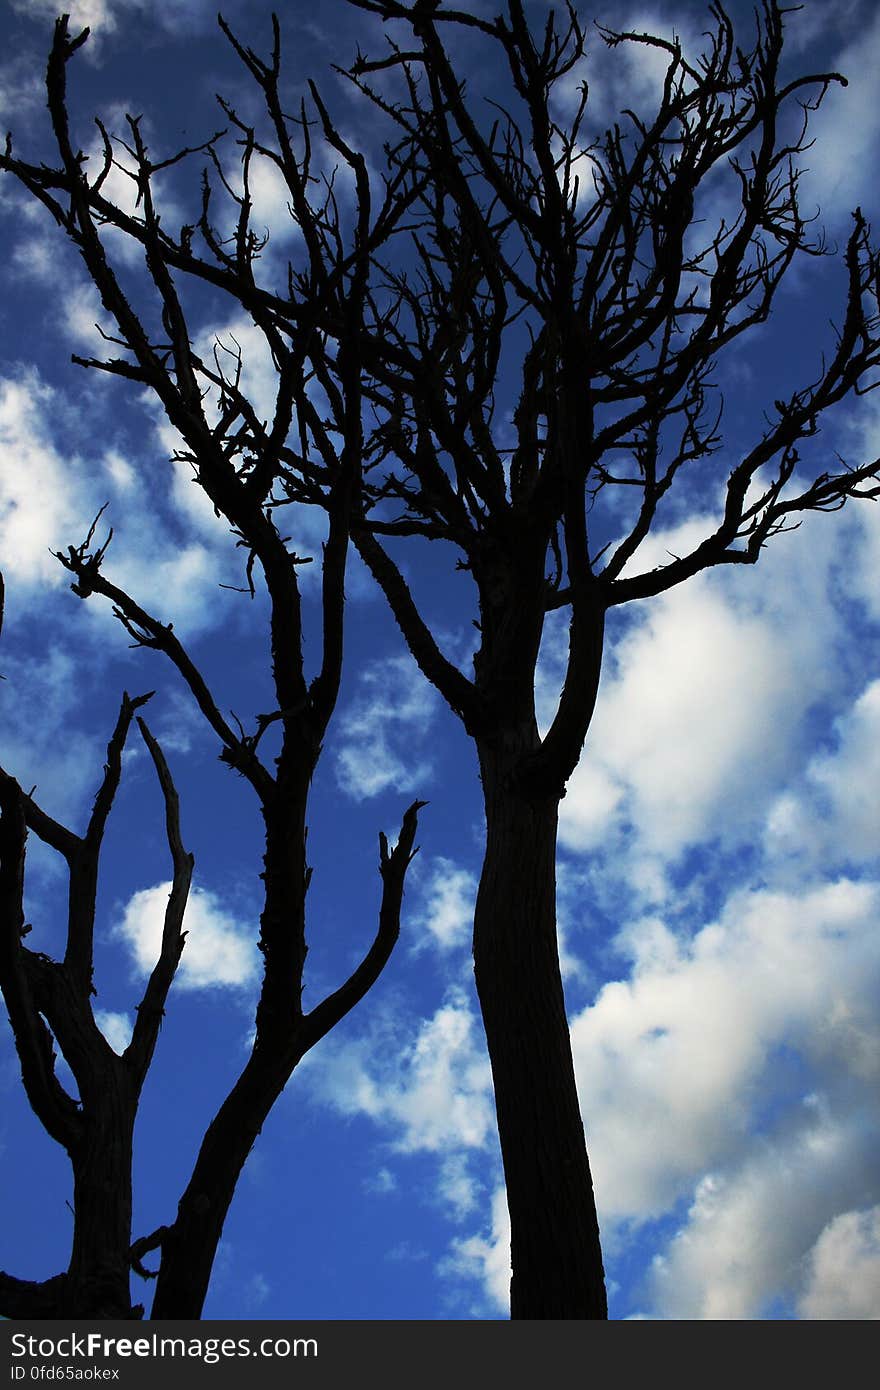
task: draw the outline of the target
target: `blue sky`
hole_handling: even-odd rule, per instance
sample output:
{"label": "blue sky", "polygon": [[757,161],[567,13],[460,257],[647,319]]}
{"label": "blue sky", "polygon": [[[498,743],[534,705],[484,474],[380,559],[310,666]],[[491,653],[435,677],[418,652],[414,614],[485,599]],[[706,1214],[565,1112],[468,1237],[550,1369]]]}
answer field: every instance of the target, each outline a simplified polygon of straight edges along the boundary
{"label": "blue sky", "polygon": [[[861,502],[774,539],[757,568],[728,568],[613,616],[599,702],[585,752],[562,806],[559,869],[560,923],[572,1038],[605,1247],[613,1318],[872,1318],[880,1313],[878,808],[880,774],[880,507]],[[171,1219],[204,1128],[246,1056],[258,975],[259,819],[250,790],[218,761],[213,737],[158,654],[133,650],[106,606],[77,601],[50,550],[80,541],[103,503],[115,533],[105,573],[176,630],[215,682],[222,706],[245,719],[270,706],[261,603],[217,586],[242,582],[240,553],[170,452],[176,441],[152,402],[68,361],[100,352],[101,307],[47,218],[0,182],[0,564],[8,589],[0,661],[0,761],[58,817],[79,828],[87,816],[121,691],[157,690],[148,713],[181,789],[184,840],[197,859],[187,944],[143,1100],[135,1146],[135,1236]],[[336,985],[372,936],[378,899],[377,831],[393,832],[414,795],[427,800],[396,955],[368,999],[297,1070],[251,1157],[227,1224],[205,1315],[220,1318],[503,1318],[508,1241],[488,1071],[472,984],[468,938],[482,834],[473,749],[408,657],[367,575],[352,562],[345,688],[312,792],[308,1004]],[[213,93],[253,100],[204,0],[154,6],[131,0],[84,0],[69,9],[95,33],[73,69],[82,144],[94,112],[119,128],[124,112],[143,113],[146,138],[158,150],[198,141],[223,124]],[[857,202],[875,221],[880,15],[871,3],[808,3],[791,22],[791,62],[805,70],[837,68],[850,78],[817,115],[801,194],[839,244]],[[131,740],[102,868],[96,1010],[109,1040],[124,1047],[140,983],[153,962],[170,873],[158,794],[146,750]],[[700,535],[738,441],[760,432],[762,408],[815,371],[842,285],[834,261],[796,268],[774,319],[725,366],[725,443],[702,490],[668,515],[639,558],[643,570]],[[67,1162],[27,1110],[6,1019],[0,1029],[0,1268],[41,1279],[65,1267],[70,1230]],[[55,0],[1,4],[0,119],[26,154],[44,149],[42,75]],[[316,76],[348,135],[372,136],[329,66],[380,38],[343,0],[325,0],[302,19],[289,6],[283,27],[290,90]],[[409,574],[455,660],[471,652],[472,595],[440,549],[411,551]],[[659,78],[655,53],[633,48],[609,66],[597,52],[592,105],[601,123],[626,101],[649,104]],[[56,949],[66,888],[59,861],[33,843],[26,886],[36,949]],[[880,453],[880,402],[869,395],[830,420],[817,446],[857,464]],[[705,8],[685,1],[595,11],[616,25],[699,38]],[[256,400],[271,383],[253,328],[205,313],[194,327],[204,341],[237,339]],[[269,255],[295,255],[279,186],[266,174],[255,182],[259,214],[273,233]],[[269,4],[240,0],[225,15],[258,50],[270,42]],[[539,705],[550,711],[565,633],[551,622],[540,667]],[[301,548],[320,545],[321,525],[310,515],[290,519]],[[167,179],[168,217],[184,220],[188,190]]]}

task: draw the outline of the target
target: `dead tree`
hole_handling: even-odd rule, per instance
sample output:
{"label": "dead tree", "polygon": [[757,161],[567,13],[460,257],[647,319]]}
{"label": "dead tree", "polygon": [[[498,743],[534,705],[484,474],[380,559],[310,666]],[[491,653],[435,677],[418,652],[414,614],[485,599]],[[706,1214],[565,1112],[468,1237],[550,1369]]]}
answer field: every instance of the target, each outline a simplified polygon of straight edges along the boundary
{"label": "dead tree", "polygon": [[[878,460],[850,467],[814,446],[825,411],[875,385],[880,355],[878,256],[859,210],[843,253],[844,295],[833,340],[817,323],[816,375],[774,403],[704,506],[716,516],[693,549],[656,567],[639,565],[640,547],[663,521],[667,500],[697,486],[720,444],[721,398],[714,385],[728,350],[766,322],[787,271],[796,261],[825,251],[798,202],[798,160],[807,147],[807,122],[838,74],[782,75],[784,7],[765,0],[750,36],[738,39],[721,4],[710,7],[712,28],[701,57],[689,58],[675,39],[601,29],[605,45],[648,44],[667,57],[660,101],[647,117],[631,110],[599,138],[588,138],[588,87],[572,98],[586,39],[574,8],[531,29],[521,0],[508,0],[497,19],[435,3],[351,0],[387,24],[387,48],[373,59],[360,55],[347,74],[388,124],[388,164],[414,192],[408,254],[374,257],[364,390],[373,412],[364,512],[353,536],[421,669],[461,720],[477,747],[488,835],[474,921],[475,976],[491,1060],[512,1233],[511,1314],[518,1318],[602,1318],[606,1305],[598,1225],[573,1069],[557,950],[555,868],[558,805],[584,746],[599,686],[606,612],[661,593],[712,566],[755,564],[765,544],[807,512],[836,510],[851,498],[880,496]],[[474,584],[480,641],[470,680],[443,654],[399,568],[403,537],[449,541]],[[548,612],[567,612],[569,655],[556,713],[543,736],[535,718],[535,671]]]}
{"label": "dead tree", "polygon": [[[367,244],[381,235],[385,205],[373,213],[362,159],[336,145],[356,176],[357,210],[346,232],[331,188],[312,177],[307,125],[279,118],[291,202],[311,258],[307,270],[284,286],[300,317],[295,335],[284,337],[261,309],[253,270],[264,243],[249,230],[249,167],[255,153],[253,133],[241,133],[242,182],[226,185],[238,216],[229,240],[214,227],[207,183],[201,221],[202,237],[265,338],[278,372],[273,420],[263,424],[241,389],[238,354],[199,358],[168,250],[189,244],[191,227],[170,244],[153,199],[152,175],[194,153],[187,150],[153,164],[134,118],[122,150],[102,128],[104,160],[91,172],[70,128],[66,100],[66,66],[89,32],[70,37],[65,17],[57,23],[47,73],[49,109],[60,162],[55,170],[18,159],[8,141],[0,166],[40,200],[76,248],[115,325],[110,358],[82,362],[154,393],[182,441],[180,454],[246,554],[247,584],[266,587],[274,710],[258,716],[252,732],[233,725],[170,623],[146,611],[105,573],[108,541],[97,543],[97,520],[83,543],[58,554],[80,599],[106,598],[134,645],[161,653],[176,670],[220,744],[220,758],[250,785],[264,829],[263,904],[258,930],[263,969],[251,1055],[207,1130],[176,1214],[160,1229],[132,1240],[132,1135],[140,1094],[152,1058],[167,997],[185,944],[182,923],[193,864],[181,838],[178,798],[166,760],[143,720],[137,719],[160,781],[174,873],[160,953],[140,1003],[131,1042],[120,1057],[105,1040],[92,1014],[95,902],[102,837],[119,783],[123,750],[133,718],[149,696],[124,696],[91,816],[82,835],[55,821],[9,775],[0,771],[0,978],[29,1102],[46,1130],[67,1152],[73,1169],[74,1234],[68,1270],[40,1284],[0,1273],[0,1309],[10,1317],[139,1317],[130,1295],[130,1268],[146,1277],[145,1256],[159,1252],[153,1318],[199,1318],[223,1224],[241,1171],[264,1121],[300,1059],[360,1001],[378,977],[397,939],[405,873],[413,854],[419,801],[406,812],[395,848],[380,835],[381,902],[376,937],[347,981],[307,1013],[302,1005],[306,942],[306,811],[309,787],[338,694],[343,654],[344,578],[352,516],[358,512],[363,462],[361,378],[356,329],[367,285]],[[301,448],[324,460],[324,474],[314,488],[330,521],[322,562],[323,635],[319,671],[308,680],[303,658],[298,564],[276,521],[278,467]],[[28,947],[22,902],[28,831],[59,852],[70,870],[65,954],[57,960]],[[123,288],[103,233],[122,217],[106,210],[101,187],[120,156],[138,186],[134,210],[121,224],[143,247],[144,267],[137,308]],[[311,408],[310,341],[324,312],[353,327],[334,370],[335,414],[346,423],[332,435]],[[79,1096],[71,1096],[56,1073],[56,1042],[74,1075]],[[219,136],[200,148],[219,173]],[[275,761],[265,759],[263,736],[273,728]]]}

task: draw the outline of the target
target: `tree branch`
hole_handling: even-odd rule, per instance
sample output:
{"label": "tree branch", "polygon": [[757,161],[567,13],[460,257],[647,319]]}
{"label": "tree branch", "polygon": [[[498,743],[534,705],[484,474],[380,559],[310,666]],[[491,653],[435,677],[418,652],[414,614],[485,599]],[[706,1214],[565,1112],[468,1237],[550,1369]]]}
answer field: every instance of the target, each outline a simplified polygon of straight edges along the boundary
{"label": "tree branch", "polygon": [[304,1051],[311,1048],[360,1002],[381,974],[399,937],[401,906],[407,869],[418,850],[415,846],[419,811],[428,803],[416,801],[406,810],[396,846],[390,850],[385,834],[380,832],[380,871],[383,886],[378,931],[367,954],[345,982],[303,1018]]}
{"label": "tree branch", "polygon": [[23,901],[26,828],[22,793],[16,782],[4,773],[0,775],[0,986],[6,1005],[21,1066],[23,1083],[32,1108],[51,1137],[70,1152],[81,1136],[82,1120],[77,1104],[57,1079],[52,1037],[41,1015],[39,1001],[35,999],[28,964],[30,954],[21,943],[28,927],[24,921]]}
{"label": "tree branch", "polygon": [[193,855],[185,850],[181,837],[178,793],[160,746],[143,720],[138,718],[138,726],[154,763],[165,805],[166,833],[173,864],[172,886],[165,912],[160,952],[137,1010],[131,1041],[123,1054],[123,1059],[135,1078],[137,1088],[141,1086],[148,1070],[158,1037],[166,1001],[185,943],[185,935],[182,926],[194,865]]}

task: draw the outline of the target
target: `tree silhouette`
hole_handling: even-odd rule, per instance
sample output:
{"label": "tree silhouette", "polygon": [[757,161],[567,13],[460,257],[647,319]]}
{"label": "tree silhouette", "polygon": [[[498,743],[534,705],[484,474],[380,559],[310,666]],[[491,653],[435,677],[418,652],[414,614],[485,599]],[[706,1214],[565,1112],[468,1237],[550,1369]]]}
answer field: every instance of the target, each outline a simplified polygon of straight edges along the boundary
{"label": "tree silhouette", "polygon": [[[0,1308],[10,1317],[131,1317],[130,1268],[147,1277],[144,1256],[159,1250],[152,1318],[199,1318],[225,1218],[243,1165],[269,1112],[301,1058],[360,1001],[379,976],[397,939],[405,872],[413,855],[419,802],[407,809],[395,848],[380,834],[381,903],[376,938],[351,976],[308,1013],[301,1006],[306,955],[306,814],[310,784],[338,694],[342,667],[345,564],[363,462],[359,365],[355,348],[338,377],[338,407],[347,424],[333,439],[301,411],[308,384],[304,352],[282,346],[272,325],[258,317],[279,368],[273,425],[255,448],[237,384],[241,359],[216,351],[212,363],[198,358],[166,259],[150,186],[150,163],[135,120],[129,122],[131,146],[144,177],[138,196],[139,235],[146,251],[142,304],[133,309],[101,236],[106,225],[99,193],[114,160],[108,135],[104,166],[91,181],[70,132],[65,98],[66,66],[89,32],[70,38],[64,17],[57,24],[47,74],[48,101],[62,166],[55,172],[22,164],[7,150],[1,163],[47,206],[77,248],[118,330],[113,342],[125,355],[93,364],[153,391],[182,439],[181,455],[247,555],[248,586],[263,582],[268,599],[271,670],[277,710],[257,717],[253,732],[232,726],[172,626],[147,612],[103,572],[110,538],[97,544],[98,517],[83,542],[56,556],[73,577],[77,596],[106,598],[134,645],[163,653],[182,678],[192,699],[220,743],[220,758],[251,786],[264,829],[263,906],[258,930],[263,969],[251,1055],[207,1129],[174,1221],[132,1241],[132,1138],[136,1112],[185,938],[182,926],[194,861],[182,841],[177,791],[162,750],[138,712],[151,696],[123,697],[91,815],[82,835],[57,822],[10,776],[0,769],[0,978],[29,1102],[47,1132],[69,1154],[74,1182],[72,1252],[67,1272],[38,1284],[0,1273]],[[120,1057],[108,1044],[93,1016],[94,940],[99,861],[106,824],[119,785],[125,744],[135,717],[155,767],[164,799],[173,875],[159,956],[138,1006],[132,1039]],[[322,567],[322,650],[319,672],[308,681],[303,656],[299,563],[276,523],[271,493],[295,415],[301,441],[332,460],[332,479],[321,495],[330,520]],[[303,286],[304,301],[322,299],[344,317],[358,316],[366,279],[363,222],[356,226],[353,250],[345,246],[332,196],[310,201],[308,158],[296,160],[289,145],[287,172],[303,232],[326,258],[321,284]],[[70,883],[65,950],[59,961],[27,948],[23,904],[26,838],[29,830],[62,856]],[[229,260],[246,283],[257,250],[247,226],[247,162],[240,224]],[[75,1077],[79,1097],[72,1097],[56,1074],[55,1042]],[[261,742],[270,726],[278,733],[273,766],[267,762]]]}
{"label": "tree silhouette", "polygon": [[[106,133],[104,170],[89,178],[68,132],[63,73],[77,41],[59,25],[49,71],[50,108],[61,160],[57,168],[23,162],[8,149],[2,161],[74,240],[118,328],[123,357],[85,363],[150,386],[179,430],[203,487],[261,565],[272,600],[276,660],[298,642],[295,566],[274,531],[274,510],[289,502],[329,509],[332,536],[325,559],[325,614],[340,614],[345,538],[350,537],[384,594],[411,654],[475,741],[485,802],[486,848],[474,919],[474,964],[493,1077],[512,1234],[512,1317],[601,1318],[607,1315],[598,1224],[575,1082],[558,956],[554,875],[559,804],[586,740],[598,691],[607,611],[664,592],[712,566],[755,564],[767,542],[809,513],[880,495],[880,462],[828,465],[817,444],[823,413],[871,388],[880,356],[877,309],[878,257],[858,209],[842,258],[846,285],[838,323],[812,378],[776,401],[722,475],[710,463],[721,450],[722,401],[714,379],[727,354],[768,320],[785,274],[803,258],[830,254],[799,204],[799,167],[810,118],[838,74],[784,75],[784,7],[765,0],[750,37],[740,42],[723,7],[713,4],[703,54],[693,59],[674,38],[600,30],[606,46],[647,45],[666,56],[662,93],[649,119],[635,111],[591,137],[587,86],[578,84],[587,39],[573,8],[534,31],[519,0],[494,19],[437,3],[349,0],[388,26],[381,56],[360,55],[344,73],[387,133],[381,200],[370,202],[376,179],[311,88],[313,115],[287,116],[280,94],[279,24],[268,61],[225,31],[262,96],[270,137],[225,106],[243,160],[240,186],[223,171],[217,136],[200,147],[208,165],[199,220],[173,234],[153,208],[153,176],[199,151],[152,160],[132,120],[125,153],[140,195],[134,212],[112,203],[102,187],[117,155]],[[176,287],[179,277],[227,294],[247,312],[270,346],[280,388],[273,421],[263,421],[233,370],[197,358]],[[474,586],[478,634],[472,679],[445,653],[405,576],[406,546],[447,543]],[[268,160],[283,178],[303,241],[303,262],[275,286],[254,271],[264,244],[252,225],[249,174],[255,160]],[[140,245],[161,304],[164,337],[148,336],[113,279],[100,248],[105,227]],[[101,551],[84,546],[64,557],[82,593],[104,592],[137,640],[164,650],[183,671],[173,635],[104,583]],[[556,712],[542,734],[535,712],[535,673],[549,613],[566,614],[569,652]],[[349,228],[328,182],[318,213],[311,204],[313,123],[352,177],[357,211]],[[654,565],[646,544],[683,496],[713,519],[687,552]],[[298,749],[304,745],[302,670],[281,678],[276,712]],[[188,680],[231,762],[247,774],[260,736],[236,737]],[[485,100],[472,94],[463,77],[463,50],[486,77]],[[162,1239],[162,1266],[189,1231],[187,1214]],[[263,1016],[274,1048],[273,1008],[284,1014],[289,969]],[[220,425],[206,421],[201,392],[220,393]],[[217,199],[234,209],[234,234],[218,231]],[[413,843],[405,828],[398,851],[396,883]],[[337,670],[342,616],[329,629]]]}
{"label": "tree silhouette", "polygon": [[[571,98],[586,37],[572,5],[561,28],[551,12],[540,33],[530,29],[521,0],[509,0],[498,19],[435,4],[353,0],[357,7],[397,24],[381,58],[359,56],[347,74],[395,131],[387,162],[413,194],[412,258],[375,259],[365,394],[374,409],[366,508],[354,542],[382,589],[412,654],[475,741],[483,788],[488,836],[473,925],[475,975],[491,1060],[511,1226],[513,1318],[604,1317],[606,1308],[598,1227],[574,1076],[557,951],[555,869],[558,806],[583,749],[599,686],[605,614],[616,606],[662,593],[710,566],[755,563],[766,543],[804,512],[839,508],[848,498],[880,496],[878,460],[831,472],[800,454],[827,408],[869,387],[880,358],[878,258],[858,210],[844,254],[848,286],[835,339],[815,378],[774,403],[763,430],[727,474],[722,500],[706,498],[718,519],[688,553],[639,569],[639,552],[671,496],[699,496],[697,471],[720,447],[721,400],[712,383],[724,352],[767,320],[784,275],[800,256],[825,253],[798,204],[798,156],[807,149],[807,122],[837,74],[782,77],[784,7],[764,2],[750,49],[738,45],[730,19],[716,4],[704,54],[690,61],[675,39],[601,29],[606,45],[648,45],[667,56],[660,103],[647,120],[633,110],[594,141],[583,133],[589,109],[586,84]],[[471,681],[449,661],[424,620],[386,539],[414,535],[452,543],[477,592],[479,638]],[[548,612],[568,613],[568,659],[555,716],[542,736],[535,714],[535,668]],[[487,84],[486,100],[473,99],[452,55],[465,35],[483,72],[504,73],[503,90]],[[729,187],[720,213],[711,206],[723,179]],[[503,429],[503,407],[515,398],[512,430]]]}

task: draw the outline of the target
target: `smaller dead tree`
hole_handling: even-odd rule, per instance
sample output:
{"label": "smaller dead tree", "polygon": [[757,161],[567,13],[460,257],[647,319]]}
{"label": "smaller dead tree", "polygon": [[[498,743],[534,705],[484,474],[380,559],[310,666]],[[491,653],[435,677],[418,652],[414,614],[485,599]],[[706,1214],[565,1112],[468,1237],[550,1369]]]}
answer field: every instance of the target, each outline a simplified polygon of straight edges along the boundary
{"label": "smaller dead tree", "polygon": [[[182,924],[193,865],[182,838],[177,793],[164,754],[138,712],[150,696],[124,696],[91,816],[82,835],[56,821],[4,771],[0,775],[0,985],[8,1009],[28,1100],[47,1133],[66,1150],[73,1169],[74,1235],[67,1271],[38,1284],[0,1273],[0,1310],[8,1317],[139,1317],[130,1295],[130,1268],[146,1278],[145,1256],[159,1252],[152,1318],[199,1318],[223,1225],[242,1168],[267,1116],[300,1059],[363,998],[381,972],[397,939],[405,874],[414,852],[419,801],[408,808],[394,848],[380,835],[381,902],[376,937],[345,983],[307,1013],[302,1006],[306,943],[306,812],[309,788],[338,694],[343,659],[344,579],[353,510],[357,507],[364,459],[357,324],[362,314],[369,246],[391,222],[391,202],[373,214],[363,161],[336,140],[336,152],[353,169],[357,209],[347,233],[331,185],[313,177],[307,120],[290,121],[275,107],[292,207],[307,249],[308,268],[284,287],[297,309],[297,332],[285,338],[264,311],[254,269],[265,243],[250,232],[249,170],[258,148],[253,133],[240,126],[241,180],[236,188],[222,169],[216,136],[199,151],[223,183],[237,214],[230,237],[215,228],[207,178],[199,231],[237,305],[248,310],[278,370],[273,419],[264,424],[241,387],[241,357],[235,350],[202,360],[172,266],[190,244],[193,227],[168,237],[153,200],[153,176],[197,152],[188,149],[153,163],[135,118],[119,146],[101,126],[104,162],[92,173],[70,129],[66,98],[67,64],[89,32],[71,37],[64,17],[57,24],[47,72],[49,107],[60,163],[55,170],[18,159],[8,141],[0,166],[43,204],[76,248],[115,326],[110,359],[77,361],[153,393],[181,438],[180,454],[247,556],[247,586],[263,585],[268,599],[268,642],[276,708],[258,716],[252,733],[234,726],[170,623],[148,612],[105,573],[109,539],[97,543],[98,518],[83,543],[58,553],[80,599],[105,598],[135,646],[161,653],[178,674],[220,745],[220,758],[250,785],[263,826],[263,905],[258,929],[263,968],[251,1055],[208,1127],[176,1214],[160,1229],[132,1240],[132,1138],[140,1096],[185,938]],[[151,755],[163,794],[173,879],[159,956],[139,1005],[132,1040],[120,1057],[102,1037],[92,1010],[96,892],[103,835],[120,780],[123,750],[134,719]],[[288,438],[324,462],[315,490],[329,521],[321,575],[322,641],[319,670],[309,679],[303,655],[299,558],[276,525],[278,470],[296,454]],[[65,950],[57,961],[29,948],[22,904],[27,832],[56,850],[67,863],[70,887]],[[330,432],[314,409],[309,354],[318,320],[326,312],[348,325],[347,348],[334,364],[332,388],[340,429]],[[138,306],[124,289],[103,233],[116,224],[144,249]],[[133,212],[108,211],[102,186],[120,160],[138,189]],[[56,1042],[75,1079],[79,1097],[70,1095],[54,1070]],[[265,760],[263,737],[271,726],[276,750],[272,764]],[[278,30],[272,68],[260,69],[278,80]]]}
{"label": "smaller dead tree", "polygon": [[[0,1275],[0,1302],[7,1317],[61,1316],[80,1308],[130,1317],[128,1290],[131,1236],[131,1144],[139,1098],[155,1048],[169,990],[184,944],[182,924],[194,863],[182,844],[177,794],[165,758],[142,718],[137,722],[152,757],[165,800],[167,836],[173,864],[173,884],[165,915],[161,952],[139,1004],[132,1039],[124,1057],[117,1056],[99,1030],[92,1011],[94,933],[99,861],[107,820],[120,781],[122,754],[132,721],[149,696],[132,699],[125,694],[108,748],[104,774],[85,833],[79,836],[46,814],[8,775],[0,771],[0,977],[30,1105],[48,1133],[69,1153],[73,1174],[74,1233],[70,1264],[64,1275],[37,1286]],[[64,857],[70,876],[66,949],[61,962],[29,949],[23,942],[31,929],[24,921],[23,902],[26,838],[29,829]],[[78,1082],[79,1102],[71,1097],[55,1073],[55,1039]]]}

